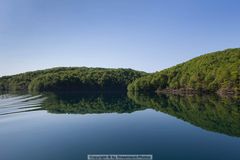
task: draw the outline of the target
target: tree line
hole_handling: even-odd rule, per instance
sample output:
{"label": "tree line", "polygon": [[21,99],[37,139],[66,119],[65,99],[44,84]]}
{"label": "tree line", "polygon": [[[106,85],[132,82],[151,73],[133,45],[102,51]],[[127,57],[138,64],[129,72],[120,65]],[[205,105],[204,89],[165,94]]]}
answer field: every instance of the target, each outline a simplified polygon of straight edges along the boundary
{"label": "tree line", "polygon": [[236,94],[240,94],[240,48],[235,48],[202,55],[186,62],[164,70],[151,74],[130,69],[116,69],[98,68],[76,67],[62,67],[36,71],[10,76],[5,76],[0,78],[0,91],[21,91],[25,90],[34,91],[92,91],[119,90],[125,90],[143,92],[151,92],[155,91],[160,92],[214,92]]}
{"label": "tree line", "polygon": [[56,68],[25,73],[12,76],[7,76],[0,78],[0,90],[5,91],[21,91],[25,90],[34,91],[67,91],[65,90],[72,91],[79,91],[102,90],[126,90],[129,83],[138,78],[147,74],[144,72],[137,71],[130,69],[114,69],[98,68],[76,67],[59,67],[61,68]]}
{"label": "tree line", "polygon": [[172,91],[176,90],[187,91],[212,92],[216,92],[225,93],[223,92],[232,93],[240,93],[240,48],[234,49],[229,49],[203,55],[186,62],[164,70],[140,78],[128,85],[128,90],[141,91]]}

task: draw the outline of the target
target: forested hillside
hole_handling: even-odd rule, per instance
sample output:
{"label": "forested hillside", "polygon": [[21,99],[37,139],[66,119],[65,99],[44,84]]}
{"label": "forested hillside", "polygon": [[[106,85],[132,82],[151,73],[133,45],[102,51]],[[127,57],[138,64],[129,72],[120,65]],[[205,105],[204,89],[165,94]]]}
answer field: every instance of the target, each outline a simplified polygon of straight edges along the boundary
{"label": "forested hillside", "polygon": [[203,55],[186,62],[164,70],[140,78],[136,80],[128,86],[128,90],[139,91],[144,91],[183,92],[208,92],[231,93],[239,93],[240,87],[240,48],[234,49],[229,49]]}
{"label": "forested hillside", "polygon": [[235,49],[229,49],[222,51],[206,54],[198,57],[186,62],[164,70],[152,74],[148,74],[130,69],[114,69],[98,68],[76,67],[66,67],[56,68],[25,73],[11,76],[0,77],[0,91],[21,91],[25,90],[36,91],[83,91],[116,90],[126,90],[126,88],[131,91],[147,91],[154,92],[152,91],[165,92],[214,92],[236,94],[240,93],[240,48]]}
{"label": "forested hillside", "polygon": [[25,73],[12,76],[6,76],[0,78],[0,91],[21,91],[25,90],[36,91],[80,91],[101,90],[126,90],[128,84],[137,78],[147,74],[146,73],[132,70],[133,69],[113,69],[97,68],[75,67],[63,67],[61,68],[56,68]]}

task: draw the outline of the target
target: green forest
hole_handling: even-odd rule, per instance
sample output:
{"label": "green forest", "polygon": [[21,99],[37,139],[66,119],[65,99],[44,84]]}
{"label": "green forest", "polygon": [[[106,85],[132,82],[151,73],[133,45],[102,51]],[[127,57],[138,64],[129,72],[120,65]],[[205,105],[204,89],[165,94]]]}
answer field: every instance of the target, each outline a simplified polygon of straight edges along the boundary
{"label": "green forest", "polygon": [[135,91],[147,91],[170,92],[215,92],[222,93],[239,94],[240,88],[240,47],[235,49],[229,49],[212,53],[206,54],[195,58],[186,62],[164,70],[142,77],[129,84],[128,90]]}
{"label": "green forest", "polygon": [[131,69],[116,69],[98,68],[76,67],[62,67],[36,71],[10,76],[5,76],[0,78],[0,91],[36,91],[40,92],[45,91],[108,91],[124,90],[144,92],[156,92],[170,92],[174,93],[179,92],[191,93],[196,92],[216,92],[226,94],[239,94],[240,90],[240,48],[229,49],[203,55],[190,60],[186,62],[164,70],[151,74],[140,71],[136,71]]}
{"label": "green forest", "polygon": [[44,70],[37,71],[33,72],[29,72],[12,76],[6,76],[0,78],[0,91],[35,91],[39,92],[46,91],[88,91],[111,90],[126,90],[129,83],[138,78],[142,76],[146,75],[146,73],[129,69],[112,69],[98,68],[76,67],[63,67],[59,68],[55,68]]}

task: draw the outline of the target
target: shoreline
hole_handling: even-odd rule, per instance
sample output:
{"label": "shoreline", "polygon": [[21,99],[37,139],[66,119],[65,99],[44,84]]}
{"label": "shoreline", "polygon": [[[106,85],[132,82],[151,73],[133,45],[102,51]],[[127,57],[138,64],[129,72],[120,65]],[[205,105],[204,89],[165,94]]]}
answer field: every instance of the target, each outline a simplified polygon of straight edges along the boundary
{"label": "shoreline", "polygon": [[240,96],[239,92],[235,92],[231,90],[224,90],[220,91],[220,90],[216,92],[213,92],[201,90],[188,89],[184,88],[178,89],[173,89],[167,88],[169,89],[156,90],[155,93],[160,94],[169,94],[185,96],[198,95],[211,94],[215,94],[222,97],[239,97],[240,99],[239,95]]}

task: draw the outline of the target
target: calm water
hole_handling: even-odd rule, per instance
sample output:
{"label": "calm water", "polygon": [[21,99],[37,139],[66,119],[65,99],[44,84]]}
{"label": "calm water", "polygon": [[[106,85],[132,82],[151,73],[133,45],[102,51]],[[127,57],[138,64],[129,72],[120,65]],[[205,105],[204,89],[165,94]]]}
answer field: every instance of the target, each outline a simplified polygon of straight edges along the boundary
{"label": "calm water", "polygon": [[177,96],[155,95],[150,96],[128,93],[128,95],[121,93],[88,93],[83,94],[71,93],[59,94],[47,93],[42,95],[12,94],[5,94],[0,96],[0,160],[82,160],[87,159],[87,154],[152,154],[155,160],[191,159],[212,160],[239,160],[240,156],[240,107],[238,101],[231,99],[224,99],[214,96],[195,96],[181,97]]}

